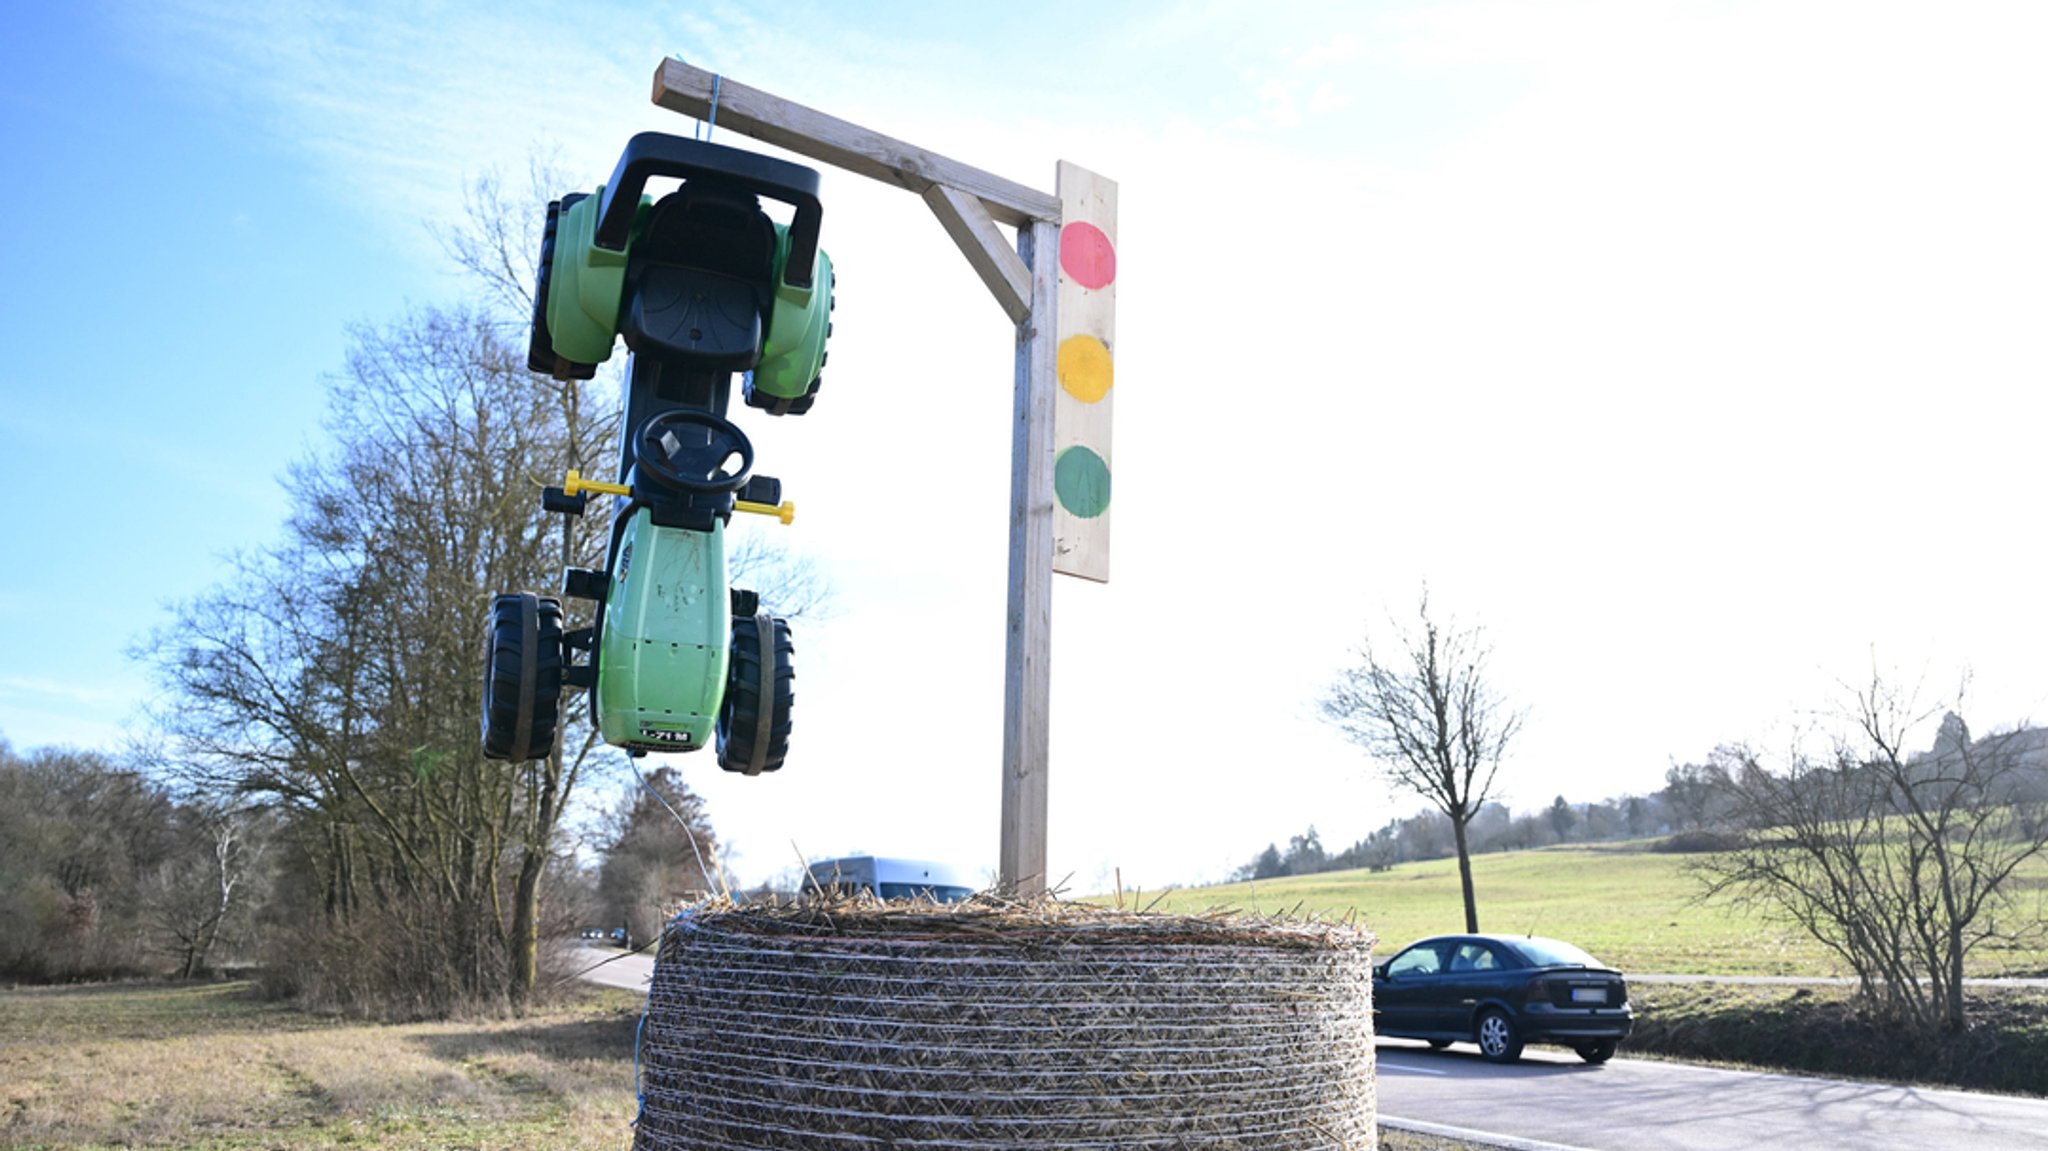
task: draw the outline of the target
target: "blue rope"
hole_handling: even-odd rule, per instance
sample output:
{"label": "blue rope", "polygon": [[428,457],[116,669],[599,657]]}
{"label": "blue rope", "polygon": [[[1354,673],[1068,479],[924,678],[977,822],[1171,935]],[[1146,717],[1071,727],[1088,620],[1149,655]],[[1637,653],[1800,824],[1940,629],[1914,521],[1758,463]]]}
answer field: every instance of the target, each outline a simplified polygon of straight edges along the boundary
{"label": "blue rope", "polygon": [[[708,123],[701,120],[693,131],[693,139],[708,143],[715,128],[716,116],[722,82],[722,74],[715,74],[708,113]],[[679,62],[686,62],[681,53],[672,53],[670,57]]]}
{"label": "blue rope", "polygon": [[635,1116],[629,1124],[629,1128],[635,1128],[644,1116],[646,1099],[642,1077],[641,1058],[642,1036],[651,1004],[652,982],[650,978],[647,997],[643,1004],[643,1011],[636,1029],[634,1052],[634,1078],[637,1107]]}

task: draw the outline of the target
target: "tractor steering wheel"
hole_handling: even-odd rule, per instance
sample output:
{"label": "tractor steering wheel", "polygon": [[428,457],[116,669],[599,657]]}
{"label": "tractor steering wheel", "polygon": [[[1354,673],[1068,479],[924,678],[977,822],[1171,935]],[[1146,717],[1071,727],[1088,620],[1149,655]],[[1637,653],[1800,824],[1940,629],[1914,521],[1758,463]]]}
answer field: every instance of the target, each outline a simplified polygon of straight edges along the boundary
{"label": "tractor steering wheel", "polygon": [[755,451],[748,437],[733,422],[706,410],[682,408],[663,412],[648,419],[636,435],[635,464],[645,475],[665,486],[695,494],[719,494],[738,491],[749,482]]}

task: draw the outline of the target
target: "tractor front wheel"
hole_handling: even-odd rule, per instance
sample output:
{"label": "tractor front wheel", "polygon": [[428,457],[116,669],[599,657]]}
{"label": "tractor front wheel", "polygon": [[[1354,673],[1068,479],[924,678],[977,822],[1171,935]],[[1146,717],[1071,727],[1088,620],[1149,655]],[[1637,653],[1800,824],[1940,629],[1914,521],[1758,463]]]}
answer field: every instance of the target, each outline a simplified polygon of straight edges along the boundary
{"label": "tractor front wheel", "polygon": [[559,598],[526,593],[495,596],[488,616],[485,636],[482,731],[485,758],[520,761],[543,758],[553,750],[560,717],[564,660],[562,607]]}
{"label": "tractor front wheel", "polygon": [[733,619],[729,676],[716,727],[718,759],[722,769],[752,775],[781,768],[787,754],[793,702],[792,640],[787,620],[762,613]]}

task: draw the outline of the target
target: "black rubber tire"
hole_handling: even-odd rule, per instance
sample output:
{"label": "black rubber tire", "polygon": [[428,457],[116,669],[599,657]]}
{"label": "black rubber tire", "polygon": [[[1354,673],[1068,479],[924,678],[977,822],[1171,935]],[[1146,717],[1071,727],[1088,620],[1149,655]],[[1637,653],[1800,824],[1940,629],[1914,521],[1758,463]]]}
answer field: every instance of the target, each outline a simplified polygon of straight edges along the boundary
{"label": "black rubber tire", "polygon": [[[724,770],[752,775],[779,769],[787,756],[793,704],[793,645],[788,622],[782,618],[761,614],[733,619],[728,681],[716,724],[717,761]],[[762,688],[764,662],[769,670],[769,689],[765,697]]]}
{"label": "black rubber tire", "polygon": [[547,374],[558,379],[594,379],[595,365],[578,363],[562,357],[554,350],[546,318],[560,213],[586,197],[582,193],[572,193],[549,205],[544,226],[534,294],[534,304],[528,352],[528,367],[530,371]]}
{"label": "black rubber tire", "polygon": [[822,382],[822,376],[814,378],[804,395],[792,398],[779,397],[754,389],[750,383],[743,389],[743,399],[747,406],[764,411],[773,416],[806,414],[813,405]]}
{"label": "black rubber tire", "polygon": [[1576,1051],[1582,1060],[1590,1064],[1602,1064],[1611,1059],[1618,1049],[1618,1040],[1607,1039],[1587,1043],[1577,1047]]}
{"label": "black rubber tire", "polygon": [[[750,378],[743,389],[743,399],[748,406],[764,411],[773,416],[802,415],[811,410],[822,384],[822,369],[829,356],[829,350],[821,354],[820,373],[814,377],[803,395],[796,397],[778,397],[753,389]],[[836,268],[828,285],[828,313],[836,308]],[[827,339],[831,336],[832,324],[828,318]]]}
{"label": "black rubber tire", "polygon": [[495,596],[486,622],[482,708],[482,752],[488,759],[522,761],[543,758],[553,750],[560,720],[564,662],[563,615],[560,599],[528,592]]}
{"label": "black rubber tire", "polygon": [[1442,1050],[1450,1046],[1451,1041],[1442,1039],[1431,1039],[1426,1041],[1429,1048],[1433,1050]]}
{"label": "black rubber tire", "polygon": [[1489,1061],[1499,1063],[1515,1063],[1520,1057],[1524,1044],[1512,1019],[1502,1009],[1489,1007],[1481,1011],[1475,1020],[1474,1037],[1483,1057]]}
{"label": "black rubber tire", "polygon": [[559,216],[564,206],[558,201],[549,204],[547,208],[535,281],[528,353],[528,369],[533,372],[552,374],[559,359],[553,348],[546,317]]}

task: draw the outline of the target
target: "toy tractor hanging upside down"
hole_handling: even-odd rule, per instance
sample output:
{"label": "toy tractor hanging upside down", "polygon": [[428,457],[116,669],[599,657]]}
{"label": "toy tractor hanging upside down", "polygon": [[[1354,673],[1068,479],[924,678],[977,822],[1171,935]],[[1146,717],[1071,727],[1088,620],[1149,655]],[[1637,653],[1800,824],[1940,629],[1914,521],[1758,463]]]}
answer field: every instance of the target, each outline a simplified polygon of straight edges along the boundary
{"label": "toy tractor hanging upside down", "polygon": [[[830,260],[818,247],[821,211],[815,170],[734,149],[651,132],[630,140],[609,182],[592,195],[570,195],[549,206],[540,257],[528,366],[561,379],[590,379],[621,336],[630,350],[618,483],[595,483],[572,473],[542,496],[547,511],[581,516],[592,492],[615,496],[606,567],[566,571],[563,592],[597,602],[593,627],[564,632],[561,599],[526,592],[495,597],[487,623],[482,731],[487,758],[522,760],[547,756],[555,744],[564,688],[590,689],[594,721],[604,741],[633,751],[691,751],[715,741],[721,767],[753,775],[782,766],[791,727],[791,644],[787,620],[762,612],[755,593],[729,589],[723,534],[735,509],[791,518],[776,479],[753,474],[754,447],[726,416],[733,374],[741,371],[744,402],[778,416],[808,411],[820,384],[834,286]],[[681,187],[657,200],[641,194],[653,177],[681,177]],[[764,196],[795,208],[788,226],[772,221],[759,204]]]}

